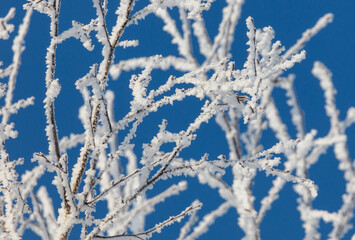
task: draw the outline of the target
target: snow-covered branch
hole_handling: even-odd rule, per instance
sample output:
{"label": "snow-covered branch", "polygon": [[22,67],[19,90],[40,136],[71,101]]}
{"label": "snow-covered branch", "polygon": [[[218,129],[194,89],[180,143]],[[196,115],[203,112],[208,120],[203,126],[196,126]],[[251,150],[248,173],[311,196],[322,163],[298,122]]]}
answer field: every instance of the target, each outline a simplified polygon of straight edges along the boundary
{"label": "snow-covered branch", "polygon": [[[227,0],[221,11],[223,16],[212,32],[205,14],[218,3],[213,0],[154,0],[146,1],[124,0],[119,1],[93,0],[77,19],[65,19],[68,1],[54,0],[28,0],[23,6],[25,13],[16,36],[12,38],[16,23],[15,8],[10,8],[0,19],[0,40],[13,40],[11,63],[0,61],[0,78],[7,82],[0,82],[0,98],[4,99],[0,112],[2,118],[0,126],[0,239],[26,239],[29,231],[46,240],[65,240],[77,238],[76,228],[80,228],[80,239],[148,239],[190,215],[180,229],[179,239],[196,239],[205,236],[216,221],[232,209],[237,223],[246,240],[259,239],[263,236],[261,225],[270,210],[277,207],[276,202],[286,184],[293,184],[306,239],[321,239],[319,228],[321,221],[332,224],[329,239],[340,239],[350,230],[355,207],[355,168],[346,132],[355,122],[355,108],[350,106],[343,120],[336,104],[336,94],[331,71],[319,61],[314,63],[312,74],[318,79],[325,98],[325,112],[330,121],[328,134],[320,137],[316,129],[307,129],[301,102],[295,87],[296,78],[294,74],[283,75],[306,58],[305,45],[334,19],[330,13],[320,18],[312,28],[306,30],[296,44],[287,49],[275,37],[275,30],[271,26],[261,27],[262,23],[251,17],[246,18],[246,59],[239,66],[234,60],[233,42],[237,25],[242,16],[243,0]],[[15,88],[19,81],[23,53],[32,15],[36,16],[46,14],[48,31],[45,36],[49,41],[43,61],[42,85],[45,90],[41,100],[35,102],[33,97],[15,98]],[[314,208],[313,201],[318,195],[317,183],[308,172],[328,150],[332,148],[344,177],[345,189],[340,207],[335,211]],[[9,140],[15,142],[19,133],[12,118],[16,114],[30,123],[33,118],[21,115],[23,109],[37,104],[44,103],[44,130],[36,132],[48,140],[45,145],[31,150],[32,163],[25,158],[14,158],[7,148]],[[147,222],[148,214],[160,214],[158,205],[177,197],[184,204],[183,191],[189,192],[188,182],[195,178],[207,188],[216,189],[222,202],[207,213],[203,209],[200,200],[185,205],[172,216],[161,222]],[[162,25],[160,31],[152,33],[168,36],[171,49],[167,52],[162,48],[148,56],[141,52],[141,44],[151,44],[149,34],[142,39],[136,30],[153,18]],[[213,125],[213,120],[225,136],[226,150],[217,149],[217,156],[205,151],[194,157],[189,156],[204,131]],[[60,46],[70,38],[82,44],[90,57],[90,65],[80,68]],[[81,129],[61,122],[63,109],[59,107],[64,100],[66,113],[74,111],[71,96],[62,97],[71,88],[82,97],[78,114]],[[175,111],[176,105],[197,102],[195,112],[185,126],[177,129],[171,123],[187,113]],[[258,175],[272,179],[271,186],[256,208],[258,199],[253,186]],[[73,82],[67,81],[60,63],[64,59],[80,69]],[[284,110],[273,96],[276,89],[285,94],[285,106],[289,106],[290,124],[284,118]],[[177,114],[171,122],[166,110]],[[15,155],[23,155],[21,141]],[[266,145],[262,136],[266,134],[271,135]],[[61,12],[62,3],[66,8]],[[132,50],[134,54],[124,54]]]}

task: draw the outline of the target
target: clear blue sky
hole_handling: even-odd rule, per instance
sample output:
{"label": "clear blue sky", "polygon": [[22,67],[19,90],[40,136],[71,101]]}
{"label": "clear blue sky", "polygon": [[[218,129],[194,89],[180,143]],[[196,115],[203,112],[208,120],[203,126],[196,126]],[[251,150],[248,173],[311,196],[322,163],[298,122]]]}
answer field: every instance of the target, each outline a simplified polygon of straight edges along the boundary
{"label": "clear blue sky", "polygon": [[[305,29],[312,27],[320,17],[329,12],[334,14],[334,21],[306,45],[307,59],[287,72],[296,74],[296,89],[302,107],[305,113],[306,130],[317,129],[320,136],[325,135],[329,128],[329,121],[325,114],[323,93],[318,85],[319,81],[312,76],[311,71],[314,61],[321,60],[333,73],[334,84],[338,91],[337,98],[337,105],[340,110],[340,118],[344,119],[347,109],[351,106],[355,106],[354,94],[355,90],[354,78],[355,62],[355,20],[354,22],[355,1],[345,0],[299,0],[295,1],[275,0],[266,1],[258,0],[247,0],[243,8],[242,15],[236,30],[232,54],[238,69],[242,68],[247,55],[245,18],[253,16],[257,28],[272,26],[276,33],[276,38],[287,48],[293,45]],[[26,38],[26,46],[15,92],[15,100],[35,96],[35,106],[31,106],[11,118],[20,134],[17,139],[8,141],[7,146],[12,158],[25,157],[25,167],[34,165],[30,162],[33,152],[47,152],[43,103],[45,88],[45,59],[46,49],[49,45],[49,17],[35,12],[32,18],[29,32]],[[78,107],[82,105],[82,100],[74,85],[76,80],[86,74],[93,63],[102,61],[100,44],[96,42],[94,51],[88,52],[77,39],[69,39],[58,47],[56,76],[62,85],[62,91],[56,102],[56,114],[60,138],[73,132],[78,133],[84,131],[77,117]],[[292,184],[287,184],[273,208],[267,215],[261,227],[261,238],[266,239],[302,239],[303,231],[296,207],[296,195],[293,191]],[[120,50],[116,54],[116,60],[156,54],[177,54],[176,45],[172,45],[170,36],[161,31],[162,22],[154,16],[149,16],[137,26],[133,26],[125,32],[124,39],[139,39],[140,47]],[[334,211],[340,207],[342,195],[345,187],[342,173],[337,170],[338,165],[331,150],[310,170],[310,177],[319,187],[319,196],[314,202],[314,207]],[[165,203],[157,207],[157,213],[147,218],[147,228],[177,213],[198,197],[204,204],[204,208],[199,212],[200,217],[217,207],[221,200],[216,191],[198,184],[195,178],[189,181],[189,188],[184,194],[170,199]],[[192,99],[186,102],[163,108],[161,112],[149,117],[138,132],[136,142],[138,150],[141,144],[150,140],[162,118],[168,119],[170,132],[184,130],[197,115],[201,102]],[[227,154],[227,146],[221,131],[213,120],[198,132],[199,136],[191,148],[183,152],[181,156],[199,158],[205,152],[209,152],[212,159],[221,154]],[[59,26],[60,32],[70,27],[72,19],[86,24],[95,14],[91,1],[69,0],[63,0]],[[233,208],[223,217],[218,219],[215,225],[201,239],[207,240],[220,238],[225,240],[240,239],[243,235],[237,224],[237,214]],[[128,101],[131,92],[128,88],[129,75],[124,73],[119,81],[110,81],[108,88],[116,91],[116,120],[125,115],[129,108]],[[208,30],[212,38],[216,34],[224,1],[219,0],[214,3],[211,11],[206,13]],[[259,173],[254,188],[256,195],[255,205],[258,209],[260,200],[267,192],[273,177],[266,177],[264,173]],[[18,27],[24,14],[21,5],[22,1],[2,0],[0,4],[0,16],[4,16],[10,7],[16,7],[16,17],[12,22]],[[6,67],[12,59],[11,47],[12,41],[0,40],[0,58]],[[282,117],[286,123],[291,123],[283,91],[275,91],[276,102],[283,113]],[[153,239],[175,239],[178,235],[177,231],[181,225],[176,224],[163,230],[161,235],[154,234]],[[354,159],[355,127],[347,130],[351,157]],[[153,86],[157,86],[171,74],[180,74],[174,72],[153,74]],[[330,226],[322,222],[321,231],[323,239],[330,230]],[[270,146],[270,141],[274,141],[273,137],[263,137],[266,148]],[[157,188],[166,187],[173,181],[167,181],[157,185]],[[111,15],[117,1],[110,0]],[[51,177],[44,177],[42,182],[51,181]],[[113,25],[113,17],[107,21],[109,26]],[[344,239],[349,239],[355,230],[351,231]],[[140,0],[137,7],[144,5],[146,1]],[[295,131],[290,127],[291,136],[295,137]],[[177,11],[173,9],[173,15],[177,16]],[[72,154],[78,153],[76,148]],[[227,174],[227,181],[231,181]]]}

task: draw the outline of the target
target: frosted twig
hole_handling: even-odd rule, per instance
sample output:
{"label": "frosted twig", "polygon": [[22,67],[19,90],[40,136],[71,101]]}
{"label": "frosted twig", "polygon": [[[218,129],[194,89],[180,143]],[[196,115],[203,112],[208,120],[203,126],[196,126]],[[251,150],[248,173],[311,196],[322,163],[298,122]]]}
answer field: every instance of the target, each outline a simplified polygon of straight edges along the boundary
{"label": "frosted twig", "polygon": [[230,204],[228,202],[224,202],[226,203],[221,204],[217,209],[204,216],[204,217],[200,223],[199,224],[199,225],[194,228],[192,233],[184,238],[186,240],[191,240],[196,239],[203,234],[208,231],[209,226],[213,224],[217,217],[223,216],[229,209],[230,208]]}
{"label": "frosted twig", "polygon": [[297,40],[297,43],[293,46],[285,53],[283,57],[286,59],[290,58],[293,54],[295,54],[301,50],[310,39],[314,36],[321,30],[327,26],[327,25],[333,21],[333,14],[329,13],[327,14],[326,14],[318,20],[316,24],[310,29],[308,29],[303,33],[301,38]]}
{"label": "frosted twig", "polygon": [[126,237],[130,237],[127,239],[146,239],[150,238],[153,233],[162,231],[161,230],[161,229],[177,221],[179,222],[184,217],[188,214],[201,208],[203,204],[199,203],[194,203],[194,204],[187,208],[178,215],[170,217],[170,218],[161,223],[157,224],[152,228],[142,233],[139,233],[131,235],[120,235],[109,237],[100,236],[96,235],[90,236],[93,234],[91,234],[85,239],[125,239]]}
{"label": "frosted twig", "polygon": [[13,32],[14,28],[14,26],[13,24],[9,24],[8,21],[9,21],[14,17],[15,13],[15,8],[11,8],[7,14],[4,18],[0,18],[0,39],[5,39],[5,40],[9,38],[9,33]]}

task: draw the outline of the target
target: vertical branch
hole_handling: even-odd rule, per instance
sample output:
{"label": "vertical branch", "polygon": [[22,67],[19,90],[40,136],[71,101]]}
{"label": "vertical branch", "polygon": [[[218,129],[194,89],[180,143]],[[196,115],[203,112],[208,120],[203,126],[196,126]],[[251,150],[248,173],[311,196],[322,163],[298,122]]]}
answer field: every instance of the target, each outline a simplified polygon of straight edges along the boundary
{"label": "vertical branch", "polygon": [[59,17],[61,0],[54,0],[52,3],[50,12],[48,14],[51,20],[50,25],[50,36],[51,38],[50,45],[47,49],[46,61],[47,67],[45,79],[46,81],[46,98],[44,99],[46,120],[47,124],[46,129],[46,134],[48,138],[49,146],[49,160],[56,165],[61,167],[60,169],[56,169],[57,176],[55,178],[54,183],[58,188],[62,201],[62,207],[59,211],[58,223],[60,227],[57,232],[59,239],[64,240],[68,238],[68,235],[72,226],[68,226],[66,223],[68,214],[72,211],[74,211],[75,203],[69,186],[68,177],[68,171],[66,171],[67,165],[67,156],[65,155],[61,156],[59,147],[58,132],[55,119],[55,106],[54,102],[60,91],[59,79],[55,79],[56,57]]}
{"label": "vertical branch", "polygon": [[200,53],[206,58],[209,58],[211,53],[212,45],[211,41],[206,28],[205,23],[202,17],[202,15],[200,18],[196,19],[194,23],[192,24],[193,32],[198,41],[199,49]]}
{"label": "vertical branch", "polygon": [[46,60],[46,64],[47,69],[45,78],[47,91],[46,92],[46,97],[44,101],[45,105],[45,111],[47,123],[46,132],[48,138],[49,144],[49,150],[50,160],[58,163],[61,155],[60,154],[59,144],[58,137],[58,131],[56,126],[54,106],[54,99],[59,92],[52,92],[54,91],[58,91],[59,85],[57,80],[55,80],[56,55],[57,43],[56,39],[58,36],[58,20],[60,9],[60,4],[61,0],[54,0],[52,7],[53,9],[50,15],[51,20],[50,27],[50,34],[51,38],[50,45],[47,50]]}
{"label": "vertical branch", "polygon": [[210,63],[214,61],[214,59],[221,59],[230,55],[230,48],[234,38],[234,32],[239,19],[240,18],[242,5],[244,4],[244,0],[228,0],[227,5],[223,10],[223,18],[219,26],[218,33],[214,39],[212,48],[210,49],[210,53],[204,64],[205,65]]}
{"label": "vertical branch", "polygon": [[242,239],[255,240],[260,240],[260,230],[256,220],[257,216],[257,212],[255,210],[253,205],[255,198],[252,193],[252,186],[256,172],[256,170],[254,169],[247,168],[242,165],[237,164],[233,166],[233,191],[236,199],[236,203],[235,207],[239,215],[238,218],[238,223],[241,228],[244,232],[246,236]]}
{"label": "vertical branch", "polygon": [[18,72],[21,64],[21,55],[24,50],[24,46],[25,37],[27,34],[29,27],[30,19],[32,15],[33,9],[31,8],[30,7],[27,11],[22,23],[19,29],[19,33],[14,40],[13,47],[12,45],[13,55],[13,61],[10,76],[9,75],[8,88],[6,94],[5,101],[5,111],[3,111],[2,124],[7,124],[11,114],[11,112],[7,111],[6,110],[8,108],[12,105],[13,94],[15,87],[17,79]]}
{"label": "vertical branch", "polygon": [[178,47],[179,54],[189,60],[193,59],[192,56],[191,45],[189,45],[190,30],[188,20],[186,14],[185,9],[180,8],[179,10],[180,16],[181,21],[182,19],[183,26],[184,36],[182,36],[178,29],[174,20],[170,15],[167,9],[161,9],[157,10],[155,14],[162,19],[165,25],[163,29],[165,31],[171,35],[172,39],[172,43],[177,45]]}
{"label": "vertical branch", "polygon": [[302,110],[299,104],[293,82],[294,82],[295,76],[291,75],[286,78],[287,79],[281,80],[281,87],[283,87],[286,91],[286,97],[287,95],[289,99],[287,102],[290,107],[291,107],[291,111],[292,121],[297,131],[297,136],[299,139],[303,139],[305,135],[305,130],[304,115]]}
{"label": "vertical branch", "polygon": [[[113,60],[114,52],[119,40],[121,37],[128,22],[130,13],[133,8],[134,0],[129,0],[121,1],[118,13],[123,15],[117,16],[117,22],[112,31],[112,35],[107,39],[108,35],[106,25],[104,22],[104,16],[101,4],[99,0],[93,0],[95,9],[96,7],[99,23],[98,35],[97,37],[104,45],[102,53],[104,60],[101,62],[97,76],[100,85],[99,89],[94,89],[95,100],[93,103],[92,119],[91,121],[94,137],[98,123],[101,114],[105,128],[112,133],[112,128],[108,113],[106,104],[104,100],[104,95],[109,69]],[[84,146],[81,151],[82,153],[77,162],[79,170],[71,179],[71,184],[74,195],[77,191],[84,173],[88,161],[91,144],[91,140],[87,138]]]}
{"label": "vertical branch", "polygon": [[183,37],[182,41],[184,50],[183,49],[184,55],[184,57],[186,57],[188,61],[197,63],[197,62],[193,55],[193,51],[191,39],[191,31],[190,22],[187,16],[186,10],[182,8],[179,8],[180,19],[182,23]]}
{"label": "vertical branch", "polygon": [[[5,147],[5,141],[9,138],[15,138],[18,134],[12,130],[14,125],[8,123],[11,113],[10,108],[12,104],[13,94],[15,88],[16,80],[21,61],[21,55],[24,49],[23,45],[25,37],[29,28],[30,20],[33,11],[30,7],[27,12],[19,29],[19,33],[15,38],[12,46],[13,54],[13,61],[8,83],[8,89],[6,93],[5,102],[2,121],[0,125],[0,181],[2,190],[1,191],[3,195],[0,199],[1,203],[0,221],[2,233],[0,235],[1,238],[12,239],[20,239],[20,234],[17,230],[17,226],[25,213],[25,204],[20,191],[18,180],[18,174],[14,167],[20,163],[14,162],[10,163],[8,154]],[[15,12],[12,8],[4,20],[11,18]],[[0,22],[0,24],[5,24]]]}
{"label": "vertical branch", "polygon": [[352,187],[355,181],[355,171],[353,163],[350,157],[348,148],[346,142],[346,136],[339,120],[339,112],[336,107],[335,98],[336,91],[333,85],[332,78],[332,73],[320,62],[315,62],[312,71],[313,75],[319,79],[322,90],[323,89],[325,98],[326,106],[325,104],[326,113],[330,119],[330,134],[334,137],[342,139],[334,144],[334,153],[339,162],[339,169],[344,171],[344,179],[347,181],[346,192],[343,196],[343,204],[337,213],[341,220],[333,222],[333,229],[329,236],[334,239],[341,238],[348,230],[348,225],[350,220],[353,216],[353,212],[355,207],[355,191]]}

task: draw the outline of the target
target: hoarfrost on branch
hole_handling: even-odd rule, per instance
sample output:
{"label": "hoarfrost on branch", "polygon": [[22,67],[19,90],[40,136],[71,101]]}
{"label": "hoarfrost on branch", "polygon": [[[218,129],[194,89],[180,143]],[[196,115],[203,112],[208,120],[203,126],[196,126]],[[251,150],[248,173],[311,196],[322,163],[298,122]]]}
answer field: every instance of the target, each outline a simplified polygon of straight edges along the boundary
{"label": "hoarfrost on branch", "polygon": [[[5,67],[0,60],[0,96],[6,100],[0,110],[2,117],[0,125],[0,205],[0,239],[21,239],[27,229],[44,239],[69,239],[75,225],[81,228],[80,239],[148,239],[164,230],[167,226],[187,218],[177,239],[196,239],[207,232],[216,219],[233,207],[237,213],[238,225],[245,235],[244,239],[261,239],[260,225],[282,190],[287,182],[291,182],[298,197],[298,209],[305,233],[304,239],[320,239],[319,226],[321,220],[333,226],[328,238],[339,239],[350,230],[355,204],[355,175],[354,162],[350,157],[345,130],[355,122],[355,108],[349,108],[345,121],[339,118],[331,72],[322,62],[315,62],[312,73],[319,81],[324,93],[326,113],[330,120],[330,129],[326,136],[318,136],[316,130],[306,131],[302,112],[294,86],[295,76],[284,72],[307,57],[303,48],[311,38],[333,20],[333,14],[326,14],[297,40],[295,45],[287,49],[276,39],[273,27],[260,28],[261,23],[251,17],[246,18],[248,55],[242,69],[236,69],[231,49],[236,27],[239,23],[244,0],[227,0],[216,36],[210,38],[203,13],[214,7],[214,0],[152,0],[141,8],[135,7],[135,0],[118,0],[113,29],[108,28],[109,11],[107,0],[91,0],[95,15],[89,22],[72,21],[71,28],[60,30],[61,0],[28,0],[24,7],[26,12],[12,45],[13,56],[12,63]],[[61,79],[56,77],[58,46],[70,38],[76,38],[89,51],[99,48],[101,53],[96,63],[87,68],[87,74],[76,80],[75,87],[82,96],[82,106],[78,112],[84,130],[60,138],[59,131],[61,123],[56,121],[55,104],[61,93]],[[21,68],[21,55],[25,48],[25,37],[30,28],[31,16],[38,13],[47,15],[50,41],[45,59],[46,71],[43,83],[46,87],[45,99],[36,99],[32,97],[14,102],[13,98],[18,74]],[[13,159],[6,149],[6,140],[17,137],[15,123],[11,122],[11,116],[24,108],[43,102],[46,121],[47,151],[33,153],[32,168],[21,174],[16,167],[29,159]],[[217,190],[224,203],[200,219],[198,210],[204,206],[197,198],[174,216],[166,216],[150,228],[146,227],[146,216],[155,211],[156,205],[188,189],[187,181],[182,181],[165,189],[158,188],[153,196],[149,194],[158,182],[179,176],[197,178],[199,182]],[[317,185],[308,176],[308,171],[326,150],[332,147],[347,186],[341,207],[335,212],[312,208],[312,202],[317,196]],[[153,15],[162,21],[164,31],[171,36],[171,43],[178,55],[163,55],[143,56],[124,59],[118,58],[123,48],[138,47],[141,40],[134,39],[122,40],[127,28],[141,23],[147,17]],[[164,107],[192,97],[204,102],[195,119],[186,128],[176,132],[168,131],[168,121],[163,119],[159,126],[152,126],[153,138],[142,145],[142,151],[138,153],[135,143],[137,132],[146,118]],[[222,128],[229,148],[229,154],[210,159],[207,152],[199,159],[185,159],[179,156],[184,149],[192,147],[201,127],[214,120]],[[124,81],[122,72],[132,72],[129,81],[132,97],[129,110],[122,118],[116,120],[115,94],[120,94],[119,90],[110,89],[110,80]],[[297,139],[292,139],[281,117],[272,94],[277,87],[285,90],[293,125],[297,132]],[[272,186],[262,200],[260,209],[255,208],[252,186],[258,171],[274,177]],[[0,16],[0,39],[7,40],[14,34],[15,26],[11,22],[15,16],[15,8],[11,8],[5,16]],[[155,71],[166,71],[172,68],[182,74],[172,75],[155,88],[149,87]],[[277,140],[272,148],[264,149],[261,140],[262,133],[271,128]],[[52,176],[58,195],[52,195],[41,181],[43,174]],[[232,169],[233,182],[229,185],[223,178],[228,168]],[[202,59],[195,56],[192,41],[196,41]],[[99,204],[104,204],[108,210],[98,217]],[[76,157],[68,151],[79,146],[80,150]],[[173,10],[178,12],[179,21],[172,16]],[[174,145],[169,152],[166,147]],[[56,208],[55,201],[61,203]]]}

